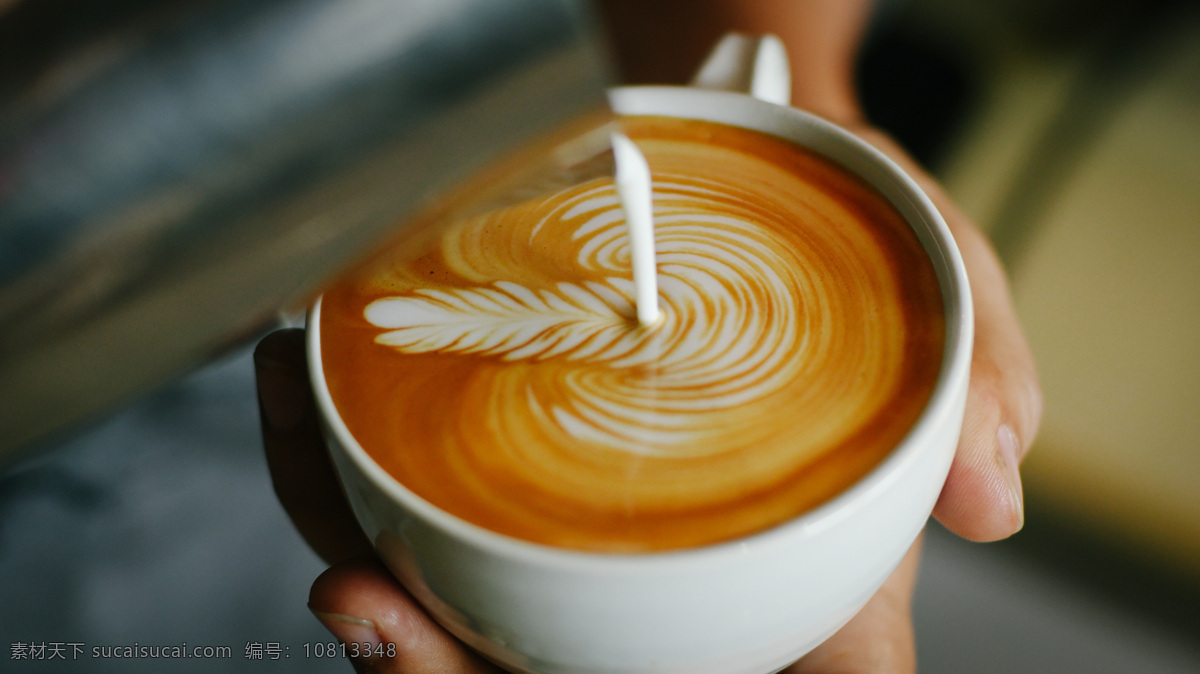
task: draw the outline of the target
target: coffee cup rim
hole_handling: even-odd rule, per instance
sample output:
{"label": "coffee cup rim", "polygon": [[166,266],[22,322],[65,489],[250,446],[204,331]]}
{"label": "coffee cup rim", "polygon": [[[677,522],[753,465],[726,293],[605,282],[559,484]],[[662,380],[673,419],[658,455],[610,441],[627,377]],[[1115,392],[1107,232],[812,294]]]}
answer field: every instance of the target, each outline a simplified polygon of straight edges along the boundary
{"label": "coffee cup rim", "polygon": [[[307,314],[306,345],[310,381],[325,432],[331,433],[358,470],[388,497],[428,523],[462,541],[500,557],[554,567],[574,567],[594,572],[617,572],[688,560],[712,561],[752,554],[756,549],[785,545],[794,538],[812,535],[836,525],[903,474],[931,444],[922,441],[953,420],[957,397],[965,394],[973,345],[973,310],[965,267],[950,230],[929,197],[899,165],[873,146],[844,129],[809,112],[762,101],[741,93],[677,86],[637,86],[612,89],[609,98],[618,114],[645,114],[711,121],[772,134],[822,154],[880,191],[904,215],[905,222],[917,233],[936,270],[947,320],[944,350],[938,376],[928,403],[906,435],[870,472],[821,505],[772,527],[737,538],[696,547],[634,553],[586,551],[556,547],[519,539],[487,529],[440,509],[403,485],[371,458],[354,437],[338,413],[325,379],[320,344],[321,297],[316,297]],[[649,105],[671,99],[669,108],[686,114],[628,112],[634,96],[649,98]],[[846,151],[877,168],[879,173],[869,177],[839,158]],[[766,128],[733,118],[746,114]],[[924,233],[907,213],[916,213],[924,223]],[[880,189],[879,180],[892,182],[891,190]]]}

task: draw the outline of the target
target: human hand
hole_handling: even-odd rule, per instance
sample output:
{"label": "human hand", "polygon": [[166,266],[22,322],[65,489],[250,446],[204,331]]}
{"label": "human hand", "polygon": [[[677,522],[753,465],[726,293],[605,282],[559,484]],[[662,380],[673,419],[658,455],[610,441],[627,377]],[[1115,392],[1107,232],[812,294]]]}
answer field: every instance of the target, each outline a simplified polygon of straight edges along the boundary
{"label": "human hand", "polygon": [[[319,431],[308,381],[302,331],[275,332],[261,342],[255,356],[267,459],[279,499],[308,543],[333,567],[315,581],[309,603],[317,617],[344,643],[378,645],[395,644],[394,657],[371,656],[354,662],[361,670],[420,672],[495,671],[492,667],[440,628],[378,562],[372,559],[370,545],[360,531],[336,483]],[[977,326],[974,365],[963,434],[949,478],[935,513],[947,527],[977,541],[1006,537],[1021,526],[1022,515],[1020,484],[1016,466],[1037,425],[1040,405],[1032,362],[1011,308],[1002,271],[986,240],[948,202],[937,187],[881,133],[851,122],[856,131],[906,165],[939,204],[959,242],[972,277]],[[847,672],[910,671],[915,667],[910,604],[916,576],[918,545],[914,547],[868,604],[848,625],[787,671],[797,672]],[[1006,426],[1025,441],[1006,446],[1000,440]]]}
{"label": "human hand", "polygon": [[[725,30],[779,33],[792,55],[793,103],[823,116],[856,133],[896,160],[928,193],[952,230],[967,267],[975,309],[975,344],[965,418],[958,449],[933,515],[947,528],[968,539],[982,542],[1005,538],[1020,529],[1024,517],[1019,465],[1038,428],[1042,403],[1034,363],[1013,309],[1004,270],[985,236],[951,202],[938,185],[887,136],[865,123],[853,91],[850,67],[867,11],[867,1],[777,0],[744,3],[720,0],[687,3],[689,22],[679,23],[670,3],[604,2],[626,65],[662,67],[661,71],[628,72],[634,80],[665,81],[689,75],[697,57]],[[355,522],[337,485],[320,436],[308,383],[301,331],[279,331],[263,340],[255,354],[267,457],[277,495],[305,539],[332,567],[316,580],[308,604],[321,621],[343,642],[395,643],[395,658],[370,657],[354,661],[359,671],[479,672],[496,670],[438,626],[377,560]],[[919,540],[876,594],[846,626],[786,671],[791,672],[903,672],[915,670],[911,601],[918,567]],[[662,36],[668,34],[678,69],[662,54]]]}

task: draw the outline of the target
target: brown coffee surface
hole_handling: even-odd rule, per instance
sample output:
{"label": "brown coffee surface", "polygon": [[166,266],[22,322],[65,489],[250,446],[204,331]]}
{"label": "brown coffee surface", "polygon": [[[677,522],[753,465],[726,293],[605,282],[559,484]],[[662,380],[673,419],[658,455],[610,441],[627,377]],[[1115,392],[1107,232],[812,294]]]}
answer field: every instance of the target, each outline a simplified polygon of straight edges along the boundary
{"label": "brown coffee surface", "polygon": [[867,474],[904,438],[928,402],[941,365],[945,330],[942,299],[933,267],[912,231],[880,194],[829,161],[780,138],[720,124],[651,117],[625,118],[625,131],[642,148],[653,172],[661,323],[647,330],[635,321],[628,237],[612,180],[596,180],[530,203],[457,224],[423,256],[386,254],[337,284],[324,295],[320,327],[323,365],[333,401],[350,431],[373,459],[406,487],[439,508],[489,530],[545,545],[601,552],[643,552],[702,546],[769,529],[825,502]]}

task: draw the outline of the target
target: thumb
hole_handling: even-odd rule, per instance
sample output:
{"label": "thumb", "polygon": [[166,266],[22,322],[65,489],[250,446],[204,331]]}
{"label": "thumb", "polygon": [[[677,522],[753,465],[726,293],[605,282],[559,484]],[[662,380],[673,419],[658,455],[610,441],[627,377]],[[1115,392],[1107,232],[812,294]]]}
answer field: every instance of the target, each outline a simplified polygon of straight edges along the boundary
{"label": "thumb", "polygon": [[310,592],[309,607],[318,619],[345,647],[346,654],[358,672],[421,674],[481,674],[499,671],[439,626],[378,560],[363,558],[336,564],[317,578]]}

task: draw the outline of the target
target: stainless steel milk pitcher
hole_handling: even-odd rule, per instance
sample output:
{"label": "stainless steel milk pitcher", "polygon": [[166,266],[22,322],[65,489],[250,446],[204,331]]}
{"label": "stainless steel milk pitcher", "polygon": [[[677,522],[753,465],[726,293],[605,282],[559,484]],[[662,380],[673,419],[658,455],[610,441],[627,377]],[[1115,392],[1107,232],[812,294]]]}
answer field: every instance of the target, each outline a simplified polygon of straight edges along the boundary
{"label": "stainless steel milk pitcher", "polygon": [[[19,0],[0,10],[0,462],[59,428],[87,418],[261,332],[284,307],[301,304],[315,288],[478,171],[555,130],[605,110],[606,73],[589,7],[580,0],[244,0],[97,3],[75,0]],[[572,157],[560,151],[549,159],[564,163]]]}

